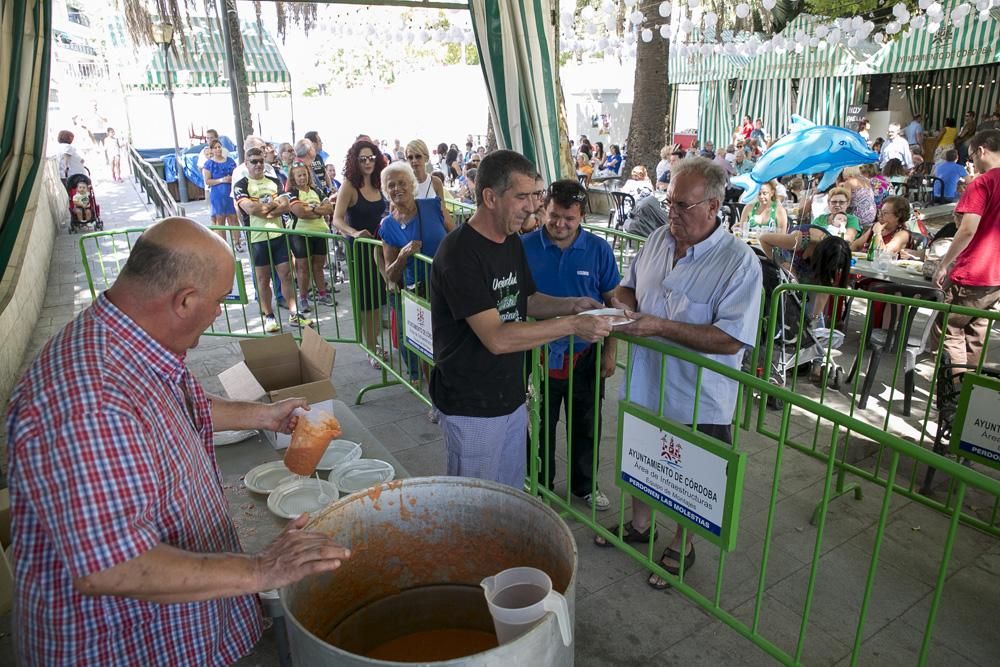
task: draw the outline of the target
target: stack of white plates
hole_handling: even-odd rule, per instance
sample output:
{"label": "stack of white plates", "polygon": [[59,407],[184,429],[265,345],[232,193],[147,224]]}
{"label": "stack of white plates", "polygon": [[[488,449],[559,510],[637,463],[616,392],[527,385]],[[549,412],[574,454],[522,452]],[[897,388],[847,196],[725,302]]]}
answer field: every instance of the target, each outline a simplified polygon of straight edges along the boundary
{"label": "stack of white plates", "polygon": [[338,488],[332,483],[328,481],[298,476],[294,476],[283,481],[269,496],[267,504],[270,511],[280,517],[288,519],[294,519],[304,512],[315,513],[340,498]]}

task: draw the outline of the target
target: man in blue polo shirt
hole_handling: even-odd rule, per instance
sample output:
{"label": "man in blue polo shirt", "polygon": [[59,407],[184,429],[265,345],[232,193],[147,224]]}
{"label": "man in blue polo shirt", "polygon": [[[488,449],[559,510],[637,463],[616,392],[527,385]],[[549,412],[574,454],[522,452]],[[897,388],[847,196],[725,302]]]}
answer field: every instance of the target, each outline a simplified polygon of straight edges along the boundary
{"label": "man in blue polo shirt", "polygon": [[[521,237],[525,255],[538,291],[555,296],[572,297],[587,296],[610,305],[612,295],[621,278],[611,249],[605,240],[581,228],[587,194],[577,180],[560,180],[551,184],[544,200],[544,227]],[[547,450],[547,467],[543,461],[540,480],[551,488],[555,478],[555,443],[561,405],[565,402],[569,414],[569,368],[573,368],[572,422],[567,479],[573,493],[598,510],[607,510],[611,504],[607,496],[597,488],[593,478],[593,464],[596,453],[595,432],[600,435],[600,403],[595,414],[595,394],[603,399],[604,379],[612,375],[615,368],[615,340],[608,337],[599,360],[595,347],[579,338],[574,339],[573,350],[569,350],[569,337],[549,343],[546,350],[548,373],[548,402],[545,414],[545,430],[548,446],[543,439],[542,451]]]}

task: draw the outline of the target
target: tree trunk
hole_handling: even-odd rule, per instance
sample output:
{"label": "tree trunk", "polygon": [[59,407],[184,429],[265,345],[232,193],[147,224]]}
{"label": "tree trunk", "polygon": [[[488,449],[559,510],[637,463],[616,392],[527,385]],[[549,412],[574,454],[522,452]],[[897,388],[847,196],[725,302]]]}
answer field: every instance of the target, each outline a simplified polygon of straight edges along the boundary
{"label": "tree trunk", "polygon": [[[668,73],[669,42],[660,37],[657,26],[653,26],[653,39],[647,43],[639,37],[637,43],[633,104],[627,140],[628,158],[627,170],[639,165],[645,166],[648,172],[652,172],[659,160],[659,151],[664,144],[669,142],[670,95]],[[659,1],[643,0],[638,9],[648,17],[657,15]]]}
{"label": "tree trunk", "polygon": [[[224,14],[224,19],[228,22],[231,38],[233,57],[233,65],[235,72],[235,80],[229,82],[236,87],[239,109],[237,110],[243,136],[253,134],[253,125],[250,106],[242,35],[236,0],[223,0]],[[242,146],[238,148],[242,151]]]}
{"label": "tree trunk", "polygon": [[494,125],[492,119],[492,114],[488,113],[488,120],[486,140],[486,148],[488,154],[498,149],[498,144]]}

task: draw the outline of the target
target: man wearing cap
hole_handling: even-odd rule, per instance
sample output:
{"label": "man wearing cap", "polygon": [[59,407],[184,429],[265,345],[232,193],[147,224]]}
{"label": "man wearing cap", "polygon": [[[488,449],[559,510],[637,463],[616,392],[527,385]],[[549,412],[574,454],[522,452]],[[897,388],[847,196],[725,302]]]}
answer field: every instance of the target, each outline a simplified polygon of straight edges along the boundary
{"label": "man wearing cap", "polygon": [[[616,366],[616,340],[609,337],[599,356],[596,346],[576,338],[571,349],[569,337],[550,342],[544,351],[548,380],[543,441],[540,450],[542,461],[539,471],[540,482],[551,488],[555,479],[557,427],[561,406],[566,404],[567,422],[572,431],[566,435],[569,444],[567,479],[573,493],[598,510],[608,510],[611,501],[593,482],[593,464],[600,435],[600,414],[605,379],[613,374]],[[612,250],[605,240],[581,228],[587,194],[578,181],[566,179],[551,183],[544,200],[543,227],[520,238],[537,288],[544,293],[560,297],[589,297],[610,306],[614,290],[621,280]]]}

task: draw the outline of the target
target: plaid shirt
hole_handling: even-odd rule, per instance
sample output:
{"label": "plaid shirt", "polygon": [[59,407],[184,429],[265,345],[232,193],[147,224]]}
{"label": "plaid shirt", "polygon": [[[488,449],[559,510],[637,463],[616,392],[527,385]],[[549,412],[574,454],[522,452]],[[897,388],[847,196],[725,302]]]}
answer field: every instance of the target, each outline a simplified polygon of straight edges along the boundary
{"label": "plaid shirt", "polygon": [[225,501],[213,449],[210,403],[180,357],[161,346],[103,296],[52,339],[19,383],[11,399],[8,418],[9,454],[8,462],[15,571],[15,618],[20,665],[67,664],[228,665],[251,650],[261,634],[260,611],[255,595],[180,604],[157,604],[129,598],[81,595],[73,588],[73,579],[93,574],[134,558],[160,543],[200,553],[239,552],[241,547]]}

